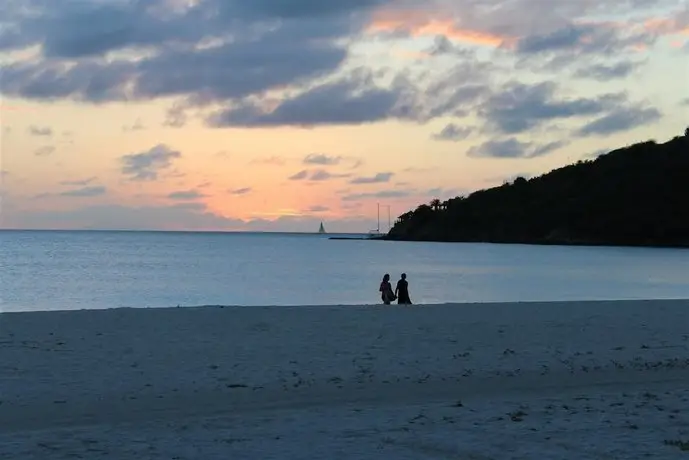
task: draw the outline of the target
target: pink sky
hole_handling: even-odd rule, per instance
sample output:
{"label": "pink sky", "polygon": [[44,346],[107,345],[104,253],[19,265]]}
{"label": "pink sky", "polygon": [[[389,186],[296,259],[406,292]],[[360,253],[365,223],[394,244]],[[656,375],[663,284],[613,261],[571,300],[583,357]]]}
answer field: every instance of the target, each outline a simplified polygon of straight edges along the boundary
{"label": "pink sky", "polygon": [[52,3],[10,0],[0,24],[2,214],[2,228],[96,228],[315,231],[322,220],[330,231],[366,231],[375,227],[376,203],[391,207],[393,217],[434,198],[444,199],[501,183],[519,175],[533,176],[609,149],[648,139],[664,140],[682,132],[688,123],[689,10],[669,0],[632,10],[624,0],[565,2],[544,8],[539,0],[495,1],[488,4],[473,1],[357,0],[318,4],[300,1],[290,8],[270,0],[257,0],[244,6],[220,0],[135,2],[124,0],[68,0]]}

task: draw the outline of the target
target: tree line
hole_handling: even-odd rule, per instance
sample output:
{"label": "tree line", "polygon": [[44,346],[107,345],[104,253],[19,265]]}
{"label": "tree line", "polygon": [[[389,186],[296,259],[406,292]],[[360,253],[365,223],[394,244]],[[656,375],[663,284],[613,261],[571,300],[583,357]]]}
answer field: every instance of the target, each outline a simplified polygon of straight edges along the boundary
{"label": "tree line", "polygon": [[531,179],[519,177],[502,185],[442,201],[435,199],[401,215],[384,239],[393,240],[422,241],[612,245],[689,247],[689,127],[683,135],[661,144],[649,141],[615,150],[591,160],[583,160]]}

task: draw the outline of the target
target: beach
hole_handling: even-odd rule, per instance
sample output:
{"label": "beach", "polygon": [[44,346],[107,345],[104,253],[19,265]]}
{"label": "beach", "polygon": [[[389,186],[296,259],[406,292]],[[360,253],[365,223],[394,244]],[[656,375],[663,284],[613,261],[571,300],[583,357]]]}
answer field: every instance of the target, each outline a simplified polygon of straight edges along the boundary
{"label": "beach", "polygon": [[376,459],[633,459],[637,458],[678,459],[689,453],[689,300],[651,300],[645,301],[560,302],[387,306],[204,307],[192,308],[83,310],[0,314],[0,458],[17,459],[255,459],[359,458]]}

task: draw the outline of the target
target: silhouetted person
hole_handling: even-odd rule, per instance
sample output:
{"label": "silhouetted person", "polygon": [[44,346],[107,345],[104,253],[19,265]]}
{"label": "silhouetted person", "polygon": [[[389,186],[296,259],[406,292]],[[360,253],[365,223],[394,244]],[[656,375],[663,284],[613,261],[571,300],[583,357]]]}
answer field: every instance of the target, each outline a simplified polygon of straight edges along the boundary
{"label": "silhouetted person", "polygon": [[379,291],[381,292],[381,298],[384,304],[388,305],[397,298],[392,290],[390,280],[390,274],[385,274],[382,281],[380,285]]}
{"label": "silhouetted person", "polygon": [[401,274],[401,279],[397,283],[394,295],[395,294],[398,300],[398,304],[403,304],[408,305],[412,304],[409,296],[408,287],[408,282],[406,279],[406,273]]}

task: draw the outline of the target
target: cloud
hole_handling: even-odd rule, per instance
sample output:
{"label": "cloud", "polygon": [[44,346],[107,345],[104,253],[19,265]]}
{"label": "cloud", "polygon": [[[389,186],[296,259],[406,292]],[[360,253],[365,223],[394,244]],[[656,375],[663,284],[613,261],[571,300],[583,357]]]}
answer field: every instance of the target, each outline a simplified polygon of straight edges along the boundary
{"label": "cloud", "polygon": [[248,164],[257,164],[266,165],[281,166],[285,164],[285,159],[277,156],[270,156],[268,157],[252,159]]}
{"label": "cloud", "polygon": [[548,154],[566,145],[565,141],[557,141],[544,144],[536,144],[528,142],[522,142],[513,137],[503,140],[490,140],[482,144],[469,149],[468,154],[471,157],[477,157],[500,158],[504,159],[511,158],[533,158]]}
{"label": "cloud", "polygon": [[661,112],[654,108],[637,107],[635,108],[627,108],[616,110],[585,125],[577,132],[581,136],[587,136],[594,135],[603,136],[632,129],[638,127],[654,123],[658,121],[662,118]]}
{"label": "cloud", "polygon": [[654,44],[657,39],[658,35],[644,27],[638,27],[638,24],[631,23],[627,24],[610,22],[580,21],[566,24],[559,28],[543,33],[529,34],[517,40],[514,47],[516,52],[523,55],[532,55],[567,56],[572,58],[595,55],[606,57],[615,57],[626,52],[634,52],[641,47],[647,47]]}
{"label": "cloud", "polygon": [[146,128],[143,124],[140,118],[137,118],[134,122],[134,123],[130,125],[126,125],[122,127],[122,130],[126,132],[132,132],[144,130]]}
{"label": "cloud", "polygon": [[201,193],[197,190],[183,190],[181,191],[177,191],[169,193],[167,197],[172,200],[177,200],[181,201],[194,200],[199,199],[205,197],[205,195]]}
{"label": "cloud", "polygon": [[374,198],[388,199],[403,198],[409,197],[413,195],[414,191],[412,190],[385,190],[383,191],[364,193],[346,194],[341,197],[341,201],[357,201]]}
{"label": "cloud", "polygon": [[680,101],[680,106],[689,106],[689,98],[687,98]]}
{"label": "cloud", "polygon": [[[0,48],[11,56],[0,65],[3,96],[43,101],[69,100],[97,104],[115,101],[131,103],[161,100],[170,105],[162,124],[179,128],[197,116],[213,127],[250,127],[358,125],[393,119],[418,124],[442,117],[460,118],[475,115],[485,118],[492,132],[515,135],[554,120],[603,116],[625,100],[612,101],[614,95],[577,97],[531,83],[521,88],[495,86],[513,71],[532,74],[572,66],[576,76],[602,81],[629,76],[637,66],[625,53],[636,53],[655,44],[659,36],[679,33],[687,28],[685,11],[657,18],[659,8],[642,8],[638,2],[619,0],[564,2],[556,8],[544,8],[535,0],[497,1],[488,8],[474,0],[420,2],[416,0],[351,0],[334,2],[261,0],[248,2],[220,0],[80,1],[11,0],[3,9]],[[386,39],[403,40],[407,37],[421,37],[434,43],[422,53],[427,59],[402,69],[368,55],[369,49],[361,45],[373,39],[387,47]],[[36,50],[29,58],[15,51]]]}
{"label": "cloud", "polygon": [[317,205],[316,205],[309,207],[306,211],[312,213],[318,213],[327,212],[331,209],[329,207],[325,206]]}
{"label": "cloud", "polygon": [[317,181],[324,181],[332,179],[339,178],[349,177],[349,174],[339,174],[331,173],[325,170],[321,169],[316,169],[311,171],[307,170],[303,170],[289,177],[289,180],[298,181],[302,180]]}
{"label": "cloud", "polygon": [[38,148],[34,151],[34,155],[37,156],[48,156],[52,154],[56,151],[56,147],[51,145],[47,146],[43,146]]}
{"label": "cloud", "polygon": [[493,94],[481,108],[479,112],[486,120],[489,127],[498,133],[513,134],[524,132],[535,128],[548,121],[601,114],[616,107],[625,102],[626,98],[623,94],[606,94],[593,98],[583,98],[557,99],[555,95],[556,85],[551,82],[543,82],[531,85],[515,82],[511,82]]}
{"label": "cloud", "polygon": [[248,193],[252,192],[253,189],[250,187],[245,187],[243,188],[233,189],[229,191],[230,194],[239,196],[248,194]]}
{"label": "cloud", "polygon": [[390,8],[381,10],[374,16],[374,20],[367,30],[371,34],[393,34],[397,36],[403,34],[413,37],[435,37],[440,36],[450,39],[471,44],[495,47],[499,46],[508,39],[508,37],[477,28],[463,26],[453,19],[446,17],[434,17],[432,12],[424,11],[420,8],[407,10]]}
{"label": "cloud", "polygon": [[310,127],[326,125],[355,125],[371,123],[402,114],[395,110],[403,97],[403,87],[384,88],[377,87],[368,78],[354,77],[315,86],[295,96],[284,99],[274,108],[267,110],[257,103],[246,101],[240,105],[212,114],[207,120],[208,125],[214,127],[272,127],[289,125],[293,126]]}
{"label": "cloud", "polygon": [[312,173],[311,178],[310,180],[315,181],[322,181],[330,179],[336,176],[324,170],[317,170]]}
{"label": "cloud", "polygon": [[[95,103],[181,97],[197,102],[224,101],[262,93],[273,88],[293,85],[328,74],[337,69],[347,56],[347,49],[340,41],[363,27],[365,18],[355,12],[368,8],[362,0],[332,7],[316,6],[317,2],[303,2],[303,14],[283,14],[286,9],[274,0],[259,2],[260,7],[250,8],[239,3],[220,0],[198,1],[173,11],[163,0],[148,2],[88,3],[66,0],[59,5],[49,2],[33,5],[33,9],[12,9],[15,36],[5,47],[20,49],[35,45],[42,45],[42,59],[11,63],[1,66],[4,94],[31,99],[72,99]],[[123,55],[106,60],[94,59],[107,53],[126,50],[148,50],[136,59]],[[312,17],[306,11],[319,9],[321,14]],[[327,10],[338,11],[343,14],[323,14]],[[282,11],[277,16],[267,11]]]}
{"label": "cloud", "polygon": [[164,144],[159,144],[146,151],[139,153],[125,155],[120,158],[122,174],[135,181],[149,181],[156,180],[159,176],[160,172],[169,169],[172,164],[172,161],[181,157],[181,153],[172,149]]}
{"label": "cloud", "polygon": [[443,141],[449,141],[456,142],[464,140],[468,138],[474,131],[474,127],[462,127],[457,125],[453,123],[450,123],[438,133],[433,134],[432,138],[436,140]]}
{"label": "cloud", "polygon": [[86,186],[90,184],[96,180],[97,179],[94,175],[93,177],[89,177],[85,179],[77,180],[69,180],[61,181],[60,183],[61,185],[70,186]]}
{"label": "cloud", "polygon": [[306,164],[321,165],[325,166],[336,165],[340,163],[342,159],[340,156],[330,156],[323,154],[309,154],[304,158],[303,163]]}
{"label": "cloud", "polygon": [[188,118],[186,114],[186,107],[180,104],[175,104],[166,111],[166,116],[162,126],[165,126],[175,128],[180,128],[185,126],[187,122]]}
{"label": "cloud", "polygon": [[88,186],[84,187],[66,191],[59,193],[60,196],[67,197],[93,197],[105,195],[107,191],[106,187],[102,186]]}
{"label": "cloud", "polygon": [[52,128],[46,126],[46,127],[37,126],[35,125],[31,125],[28,129],[29,133],[33,136],[42,137],[50,137],[54,134]]}
{"label": "cloud", "polygon": [[587,78],[603,82],[627,77],[635,71],[641,64],[640,62],[630,61],[623,61],[613,64],[596,64],[580,69],[575,72],[575,76],[581,78]]}
{"label": "cloud", "polygon": [[297,181],[306,179],[308,176],[308,170],[302,170],[289,177],[289,180]]}
{"label": "cloud", "polygon": [[350,181],[351,184],[371,184],[386,183],[390,181],[395,174],[391,172],[385,172],[383,173],[378,173],[373,176],[363,177],[359,177],[355,178]]}

